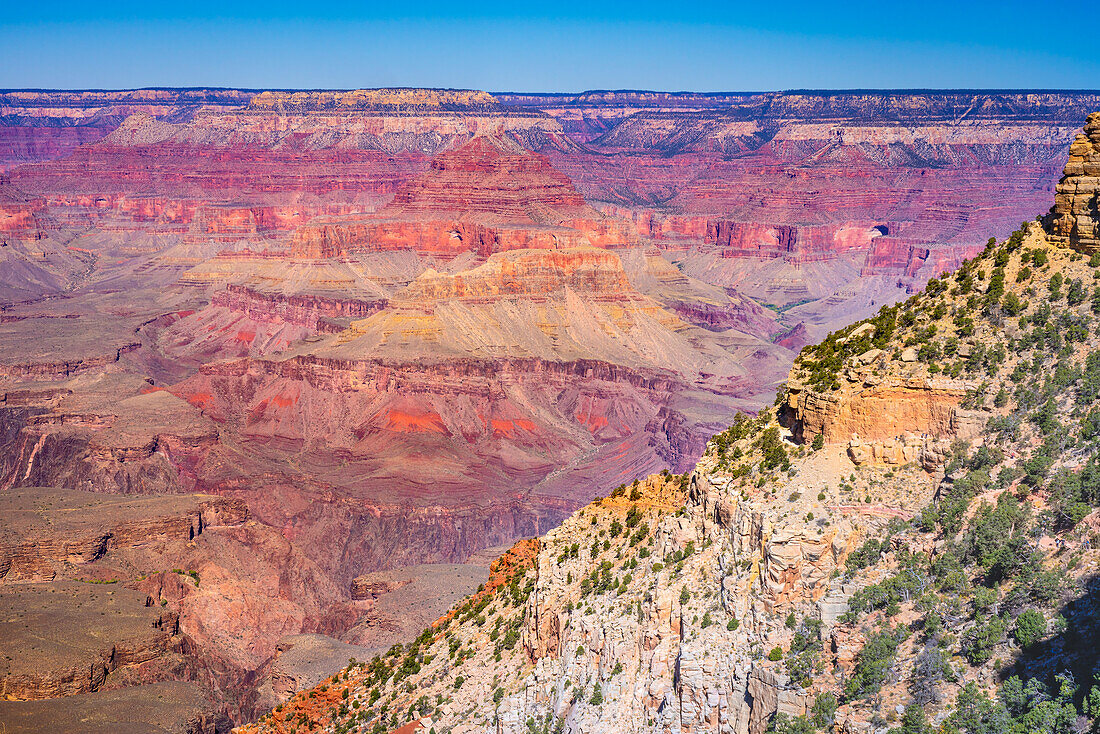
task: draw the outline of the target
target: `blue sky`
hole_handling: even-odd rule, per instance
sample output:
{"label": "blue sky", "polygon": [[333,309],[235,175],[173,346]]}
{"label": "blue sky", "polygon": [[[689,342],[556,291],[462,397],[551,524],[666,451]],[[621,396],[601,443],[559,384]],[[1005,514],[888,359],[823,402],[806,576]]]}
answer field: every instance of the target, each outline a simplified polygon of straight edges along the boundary
{"label": "blue sky", "polygon": [[1087,2],[932,2],[903,4],[889,2],[645,2],[512,2],[460,3],[280,2],[86,2],[8,0],[0,11],[0,87],[119,88],[146,86],[212,86],[310,88],[424,86],[536,91],[577,91],[602,88],[728,91],[826,88],[1100,88],[1100,52],[1075,34],[1075,23],[1085,23]]}

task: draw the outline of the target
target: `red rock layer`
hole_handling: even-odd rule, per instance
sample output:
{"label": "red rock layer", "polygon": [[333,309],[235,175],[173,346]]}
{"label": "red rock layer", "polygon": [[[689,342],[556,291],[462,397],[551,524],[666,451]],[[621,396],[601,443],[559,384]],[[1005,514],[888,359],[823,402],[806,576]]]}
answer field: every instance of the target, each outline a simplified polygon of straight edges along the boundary
{"label": "red rock layer", "polygon": [[871,221],[849,221],[839,225],[821,226],[770,225],[758,222],[743,222],[724,220],[708,220],[705,241],[722,248],[722,257],[783,257],[803,261],[835,256],[855,250],[867,250],[872,240],[885,232],[889,226]]}
{"label": "red rock layer", "polygon": [[315,222],[294,232],[293,254],[305,257],[332,257],[355,251],[380,251],[400,249],[450,256],[463,252],[474,252],[485,258],[494,252],[518,249],[545,249],[593,244],[600,246],[623,243],[630,237],[622,223],[609,221],[587,206],[568,178],[553,168],[546,156],[523,149],[513,140],[500,137],[476,137],[461,146],[438,156],[424,173],[402,185],[390,203],[370,218]]}
{"label": "red rock layer", "polygon": [[295,257],[318,258],[338,257],[352,252],[381,252],[401,250],[413,250],[423,254],[450,257],[472,251],[483,258],[495,252],[519,249],[549,249],[579,246],[590,243],[584,232],[574,228],[542,225],[492,225],[455,219],[416,221],[365,219],[350,217],[342,220],[316,220],[295,230],[292,241],[292,253]]}
{"label": "red rock layer", "polygon": [[516,223],[540,223],[548,213],[580,209],[586,204],[570,181],[552,167],[545,156],[527,151],[508,140],[479,137],[456,149],[442,154],[433,160],[427,172],[403,187],[381,214],[397,218],[423,214],[458,213]]}
{"label": "red rock layer", "polygon": [[[585,459],[577,474],[578,487],[567,482],[546,488],[554,495],[522,502],[537,516],[557,516],[560,506],[575,507],[577,493],[587,495],[590,472],[627,475],[640,463],[657,464],[661,455],[676,466],[685,465],[706,438],[684,425],[669,403],[685,386],[674,376],[648,373],[593,360],[554,364],[538,360],[455,360],[430,366],[364,361],[345,361],[309,356],[283,361],[248,361],[210,365],[178,388],[180,394],[202,405],[207,414],[228,427],[241,418],[240,435],[257,449],[262,445],[341,458],[358,466],[355,472],[322,472],[322,476],[369,503],[399,497],[405,502],[461,506],[468,501],[482,501],[485,491],[503,499],[534,485],[555,469]],[[594,456],[602,456],[603,467],[587,463]],[[345,425],[341,416],[358,416],[352,425]]]}
{"label": "red rock layer", "polygon": [[47,216],[46,200],[41,197],[27,195],[12,185],[9,176],[0,174],[0,236],[7,245],[6,239],[37,240],[45,236],[43,219]]}
{"label": "red rock layer", "polygon": [[20,167],[12,172],[12,180],[24,190],[42,195],[58,220],[66,226],[181,233],[196,242],[269,236],[292,230],[319,215],[329,216],[371,211],[395,192],[400,182],[426,165],[426,159],[417,154],[390,155],[374,151],[346,150],[275,150],[245,146],[235,148],[163,143],[133,147],[99,143],[81,147],[67,158]]}

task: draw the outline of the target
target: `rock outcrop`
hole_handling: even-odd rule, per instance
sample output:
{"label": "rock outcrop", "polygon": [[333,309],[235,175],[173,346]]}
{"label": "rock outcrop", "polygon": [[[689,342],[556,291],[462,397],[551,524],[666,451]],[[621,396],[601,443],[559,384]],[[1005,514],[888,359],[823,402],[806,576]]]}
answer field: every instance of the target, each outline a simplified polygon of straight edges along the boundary
{"label": "rock outcrop", "polygon": [[1060,181],[1057,185],[1054,205],[1046,220],[1046,225],[1052,241],[1088,254],[1100,253],[1100,112],[1090,114],[1082,133],[1078,134],[1069,150],[1069,158]]}
{"label": "rock outcrop", "polygon": [[0,583],[49,581],[79,566],[93,563],[112,551],[133,550],[174,541],[191,541],[210,527],[233,527],[248,521],[248,511],[242,502],[233,499],[198,495],[165,495],[146,497],[101,496],[69,490],[37,488],[5,489],[6,511],[0,529]]}
{"label": "rock outcrop", "polygon": [[808,389],[796,382],[788,383],[788,406],[792,409],[796,435],[805,440],[811,440],[821,432],[829,443],[845,441],[854,434],[868,441],[892,439],[907,431],[939,437],[958,435],[965,438],[959,428],[966,418],[960,416],[959,404],[972,385],[948,379],[927,379],[923,377],[871,380],[874,384],[865,386],[865,381],[857,377],[855,386],[835,392]]}
{"label": "rock outcrop", "polygon": [[[0,695],[11,699],[43,701],[43,711],[87,704],[66,699],[127,688],[155,700],[162,682],[191,680],[224,731],[226,722],[246,718],[274,702],[259,675],[281,637],[302,632],[336,634],[355,625],[365,611],[345,603],[346,596],[275,529],[255,521],[241,500],[207,495],[175,494],[135,497],[51,488],[19,487],[4,490],[8,510],[0,521],[0,595],[8,653],[0,667]],[[0,723],[18,714],[18,707],[0,712]]]}
{"label": "rock outcrop", "polygon": [[[101,689],[112,674],[124,672],[146,678],[148,682],[174,678],[184,664],[178,657],[186,644],[179,635],[178,614],[147,602],[144,594],[127,589],[111,590],[77,582],[57,582],[46,584],[0,586],[0,606],[5,617],[4,636],[8,652],[0,677],[0,696],[10,700],[38,700],[90,693]],[[48,621],[52,639],[40,647],[34,638]],[[34,624],[14,624],[15,619],[28,620]]]}
{"label": "rock outcrop", "polygon": [[0,405],[4,454],[0,462],[0,485],[6,489],[19,486],[51,486],[137,494],[152,494],[193,489],[193,479],[186,469],[191,457],[200,455],[218,442],[217,428],[193,406],[163,390],[153,390],[146,381],[122,375],[114,379],[101,376],[86,383],[75,377],[77,387],[53,383],[53,390],[11,390]]}

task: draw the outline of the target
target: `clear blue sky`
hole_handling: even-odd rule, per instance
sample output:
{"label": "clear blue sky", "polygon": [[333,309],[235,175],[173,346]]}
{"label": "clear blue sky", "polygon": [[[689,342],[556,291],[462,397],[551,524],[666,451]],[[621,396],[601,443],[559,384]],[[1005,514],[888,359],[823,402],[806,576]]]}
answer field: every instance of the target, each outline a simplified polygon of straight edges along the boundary
{"label": "clear blue sky", "polygon": [[551,2],[330,2],[210,2],[5,0],[0,11],[0,87],[113,88],[148,86],[213,86],[310,88],[401,86],[461,87],[492,90],[571,91],[598,88],[632,88],[700,91],[814,88],[1100,88],[1100,49],[1079,32],[1098,19],[1087,3],[1002,1],[859,2],[645,2],[555,0]]}

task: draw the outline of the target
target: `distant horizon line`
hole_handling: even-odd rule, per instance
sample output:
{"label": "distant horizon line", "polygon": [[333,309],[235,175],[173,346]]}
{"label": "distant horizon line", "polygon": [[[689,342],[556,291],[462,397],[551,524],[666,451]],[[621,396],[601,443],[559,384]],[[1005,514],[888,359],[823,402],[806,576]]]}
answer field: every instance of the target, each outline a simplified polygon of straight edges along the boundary
{"label": "distant horizon line", "polygon": [[343,92],[392,90],[396,91],[413,90],[463,92],[483,92],[493,95],[527,95],[573,97],[597,94],[659,94],[673,96],[749,96],[775,94],[844,95],[867,94],[914,94],[937,95],[964,94],[1100,94],[1100,89],[1078,88],[899,88],[804,88],[740,91],[731,90],[711,91],[640,89],[623,88],[619,89],[588,89],[576,92],[517,90],[492,90],[461,87],[394,86],[333,88],[294,88],[200,85],[196,86],[166,86],[65,88],[61,87],[18,87],[0,88],[0,94],[23,92],[102,93],[106,92],[185,91],[294,92]]}

